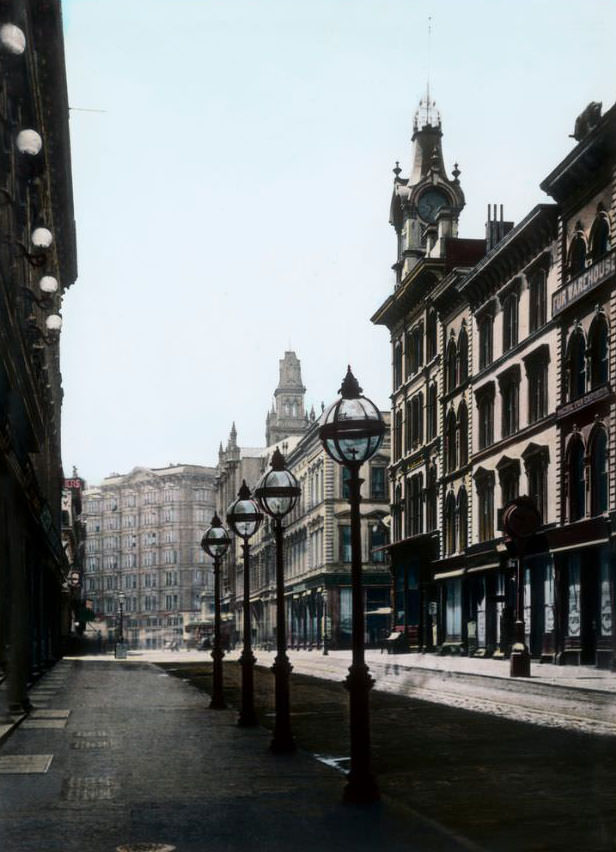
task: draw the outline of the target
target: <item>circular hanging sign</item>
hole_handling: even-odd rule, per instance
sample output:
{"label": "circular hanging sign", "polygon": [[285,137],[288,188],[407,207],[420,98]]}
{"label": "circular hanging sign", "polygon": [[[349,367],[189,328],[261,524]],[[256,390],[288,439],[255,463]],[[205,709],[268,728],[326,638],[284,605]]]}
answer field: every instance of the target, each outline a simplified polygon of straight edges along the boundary
{"label": "circular hanging sign", "polygon": [[526,538],[535,534],[541,525],[541,516],[535,505],[534,501],[529,497],[523,496],[517,498],[509,503],[505,508],[503,512],[503,527],[507,535],[513,539]]}

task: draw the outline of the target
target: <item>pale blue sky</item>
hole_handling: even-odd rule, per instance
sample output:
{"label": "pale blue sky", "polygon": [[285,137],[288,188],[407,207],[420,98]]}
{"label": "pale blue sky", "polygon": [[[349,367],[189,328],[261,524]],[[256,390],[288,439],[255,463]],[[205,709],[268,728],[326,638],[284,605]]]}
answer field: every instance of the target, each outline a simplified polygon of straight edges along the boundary
{"label": "pale blue sky", "polygon": [[616,99],[616,3],[605,0],[395,0],[63,0],[70,107],[74,108],[70,118],[80,278],[64,299],[61,355],[64,382],[63,459],[67,473],[74,464],[91,484],[113,471],[178,462],[212,465],[235,420],[241,446],[263,446],[265,417],[278,379],[278,361],[290,346],[300,356],[308,406],[332,402],[349,362],[365,390],[383,409],[389,408],[390,354],[387,332],[368,319],[392,290],[395,240],[387,219],[395,159],[409,173],[412,118],[426,86],[428,63],[427,19],[432,15],[431,88],[442,116],[444,157],[448,171],[458,161],[467,204],[460,221],[460,236],[483,237],[487,203],[503,203],[506,217],[519,221],[533,205],[547,199],[537,185],[571,148],[574,119],[590,100],[603,101],[605,111]]}

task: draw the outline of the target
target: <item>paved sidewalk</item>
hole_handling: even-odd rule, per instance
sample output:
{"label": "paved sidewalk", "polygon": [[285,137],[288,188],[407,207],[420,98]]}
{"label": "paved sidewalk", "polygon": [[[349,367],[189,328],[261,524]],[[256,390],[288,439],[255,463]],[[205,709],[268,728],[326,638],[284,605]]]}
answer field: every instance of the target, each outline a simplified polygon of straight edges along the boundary
{"label": "paved sidewalk", "polygon": [[120,844],[168,843],[181,852],[250,852],[361,850],[441,850],[478,849],[411,811],[397,812],[386,802],[365,809],[341,805],[342,775],[301,752],[291,756],[273,756],[268,749],[270,735],[261,728],[241,729],[236,726],[236,710],[210,711],[208,696],[135,656],[126,662],[104,657],[61,661],[39,681],[29,695],[36,708],[0,747],[0,848],[5,852],[113,852]]}

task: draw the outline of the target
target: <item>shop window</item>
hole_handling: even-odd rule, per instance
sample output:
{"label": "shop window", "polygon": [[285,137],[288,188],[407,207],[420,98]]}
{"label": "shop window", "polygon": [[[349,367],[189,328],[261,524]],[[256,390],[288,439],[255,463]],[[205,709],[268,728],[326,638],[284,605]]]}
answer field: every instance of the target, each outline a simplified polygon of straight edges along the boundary
{"label": "shop window", "polygon": [[518,298],[516,293],[509,293],[503,301],[503,352],[507,352],[517,344],[518,340]]}
{"label": "shop window", "polygon": [[583,396],[586,390],[586,345],[584,335],[579,326],[570,337],[567,353],[568,397],[570,401]]}
{"label": "shop window", "polygon": [[546,275],[545,270],[538,270],[532,276],[529,283],[529,327],[530,333],[540,328],[545,324],[547,317],[547,298]]}
{"label": "shop window", "polygon": [[599,425],[593,431],[590,441],[591,515],[597,515],[608,511],[608,484],[609,480],[608,467],[608,442],[606,429]]}
{"label": "shop window", "polygon": [[584,445],[580,436],[576,433],[571,437],[567,450],[568,495],[568,518],[570,522],[577,521],[585,516],[585,487],[584,464]]}
{"label": "shop window", "polygon": [[591,388],[597,387],[607,382],[609,377],[608,352],[608,325],[604,314],[598,313],[591,325],[589,336],[590,368]]}

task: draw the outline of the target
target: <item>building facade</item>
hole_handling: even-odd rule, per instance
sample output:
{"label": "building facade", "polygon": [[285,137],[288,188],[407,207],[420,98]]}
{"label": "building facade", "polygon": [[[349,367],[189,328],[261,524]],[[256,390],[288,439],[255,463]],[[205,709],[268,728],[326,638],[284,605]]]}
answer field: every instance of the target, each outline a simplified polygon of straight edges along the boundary
{"label": "building facade", "polygon": [[[313,409],[305,416],[300,363],[294,352],[286,352],[280,363],[280,382],[274,395],[279,405],[266,416],[266,437],[278,439],[267,448],[249,449],[237,446],[237,434],[234,425],[224,450],[221,444],[216,480],[218,513],[223,520],[244,479],[252,492],[265,471],[276,448],[284,455],[288,469],[296,476],[301,488],[301,495],[294,510],[284,521],[284,552],[287,643],[292,647],[321,647],[325,639],[334,647],[349,647],[351,641],[350,514],[345,473],[326,454],[319,439],[318,423]],[[384,547],[388,540],[388,530],[384,522],[388,514],[387,468],[389,461],[389,438],[388,434],[384,445],[362,472],[366,479],[362,486],[362,544],[368,641],[377,642],[389,628],[391,579]],[[275,546],[273,526],[267,517],[250,542],[251,629],[253,642],[264,647],[276,645],[276,610]],[[237,643],[243,634],[243,594],[244,572],[241,542],[231,535],[231,544],[223,565],[223,612],[225,641]]]}
{"label": "building facade", "polygon": [[[438,268],[428,236],[433,225],[415,204],[423,226],[423,253],[409,265],[399,258],[402,273],[393,294],[372,318],[390,329],[393,350],[392,559],[396,588],[395,618],[420,648],[498,656],[510,653],[516,594],[516,548],[502,532],[502,509],[520,494],[532,497],[541,517],[540,531],[526,542],[522,574],[526,639],[532,657],[566,663],[612,666],[615,564],[613,535],[616,494],[612,478],[615,413],[613,392],[616,264],[613,258],[615,138],[616,107],[601,118],[600,105],[592,105],[576,120],[576,147],[541,185],[556,203],[537,205],[516,227],[488,213],[484,258],[472,260],[469,241],[458,241],[468,262],[447,261],[448,251],[456,251],[455,240],[445,244],[444,263]],[[425,413],[412,403],[426,376],[428,382]],[[413,366],[425,355],[420,378],[414,379]],[[404,231],[404,206],[393,224]],[[427,478],[428,485],[412,483],[417,471]],[[428,542],[423,530],[433,531]]]}
{"label": "building facade", "polygon": [[201,537],[209,525],[215,509],[215,470],[211,468],[194,465],[172,465],[160,469],[136,468],[127,475],[110,475],[100,486],[86,489],[83,495],[83,516],[87,526],[83,586],[84,604],[95,613],[94,627],[108,641],[117,640],[119,605],[122,598],[124,640],[133,648],[157,648],[183,643],[185,628],[203,615],[202,596],[207,596],[207,609],[213,609],[213,563],[200,547]]}
{"label": "building facade", "polygon": [[59,339],[62,294],[76,279],[76,254],[66,80],[60,3],[53,0],[43,3],[26,1],[5,6],[0,31],[1,76],[0,87],[0,231],[0,485],[0,666],[7,675],[7,709],[19,712],[28,708],[27,683],[63,653],[62,617],[68,565],[61,541],[61,504],[63,477],[60,450],[62,398]]}

